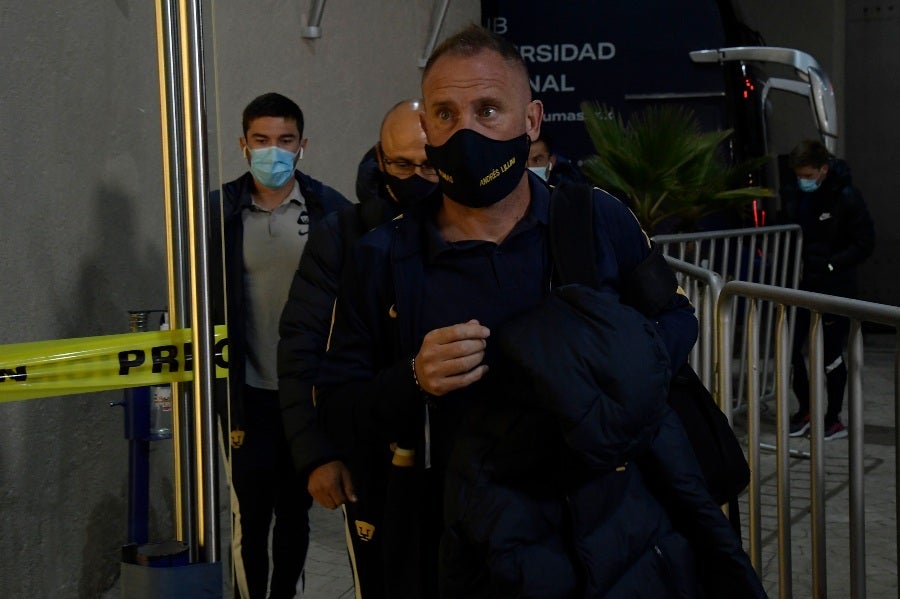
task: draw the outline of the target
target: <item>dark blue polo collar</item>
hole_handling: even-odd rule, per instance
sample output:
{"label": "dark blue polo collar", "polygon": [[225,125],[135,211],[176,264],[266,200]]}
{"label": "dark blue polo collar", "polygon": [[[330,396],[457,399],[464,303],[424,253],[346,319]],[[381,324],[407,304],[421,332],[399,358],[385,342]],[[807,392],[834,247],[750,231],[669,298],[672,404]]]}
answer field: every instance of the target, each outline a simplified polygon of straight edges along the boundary
{"label": "dark blue polo collar", "polygon": [[[549,223],[549,216],[550,188],[536,175],[529,172],[530,204],[524,216],[516,223],[508,236],[500,245],[512,239],[523,232],[539,225],[546,227]],[[441,237],[435,222],[435,216],[440,204],[439,202],[434,211],[425,219],[424,230],[426,249],[425,253],[427,262],[431,262],[443,252],[459,249],[472,247],[483,244],[493,244],[493,242],[477,240],[454,242],[448,242]]]}

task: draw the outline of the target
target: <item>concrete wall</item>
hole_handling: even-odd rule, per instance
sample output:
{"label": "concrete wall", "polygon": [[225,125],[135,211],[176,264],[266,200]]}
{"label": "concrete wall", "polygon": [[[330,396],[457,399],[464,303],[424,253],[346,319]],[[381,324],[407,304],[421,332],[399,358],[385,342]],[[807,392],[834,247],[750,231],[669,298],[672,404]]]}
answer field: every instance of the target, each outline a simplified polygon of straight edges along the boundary
{"label": "concrete wall", "polygon": [[[155,57],[155,28],[152,2],[117,2],[57,2],[49,11],[45,3],[7,3],[0,12],[0,52],[4,58],[0,91],[0,179],[3,189],[3,220],[0,229],[0,344],[127,332],[127,310],[165,305],[165,254],[162,222],[160,132]],[[122,393],[102,393],[0,405],[0,555],[0,586],[9,597],[94,597],[113,583],[118,573],[119,548],[124,541],[127,453],[121,408],[108,408]],[[171,489],[171,476],[154,477],[158,494]],[[155,508],[154,518],[165,527],[165,508]]]}
{"label": "concrete wall", "polygon": [[900,220],[900,204],[897,200],[896,160],[900,128],[896,99],[900,96],[900,15],[900,5],[890,2],[869,2],[861,0],[847,0],[847,116],[846,155],[853,169],[854,179],[864,194],[876,224],[877,241],[874,255],[861,269],[863,297],[882,303],[900,305],[900,236],[896,225]]}
{"label": "concrete wall", "polygon": [[[432,4],[431,0],[416,0],[411,2],[332,0],[326,3],[321,38],[314,40],[300,38],[300,25],[305,25],[309,2],[259,1],[216,2],[215,26],[217,41],[215,51],[208,54],[210,103],[216,94],[220,100],[219,126],[222,136],[221,147],[211,149],[211,166],[221,151],[222,179],[226,181],[247,170],[238,145],[242,108],[259,93],[275,90],[296,100],[303,110],[306,121],[304,136],[310,139],[300,166],[303,171],[327,183],[353,199],[356,167],[363,154],[377,141],[383,113],[402,98],[420,96],[418,59],[424,51]],[[452,1],[442,31],[442,37],[481,17],[478,0]],[[217,78],[212,75],[215,61]]]}
{"label": "concrete wall", "polygon": [[[154,3],[133,0],[6,3],[0,11],[0,55],[5,57],[0,82],[0,179],[4,191],[0,246],[0,344],[111,334],[128,331],[128,310],[162,307],[166,301],[161,139]],[[419,95],[417,60],[425,47],[431,0],[363,2],[332,0],[325,5],[321,40],[303,40],[300,35],[310,4],[308,0],[232,0],[205,4],[207,55],[211,182],[232,179],[247,170],[238,150],[241,109],[257,94],[277,90],[295,99],[306,112],[309,147],[300,168],[352,197],[357,162],[376,139],[383,112],[401,98]],[[120,391],[0,404],[0,573],[0,587],[6,597],[98,597],[114,583],[126,532],[127,452],[121,409],[107,406],[122,397]],[[152,535],[157,539],[172,536],[171,450],[166,442],[154,447]],[[452,1],[441,36],[479,18],[478,0]]]}

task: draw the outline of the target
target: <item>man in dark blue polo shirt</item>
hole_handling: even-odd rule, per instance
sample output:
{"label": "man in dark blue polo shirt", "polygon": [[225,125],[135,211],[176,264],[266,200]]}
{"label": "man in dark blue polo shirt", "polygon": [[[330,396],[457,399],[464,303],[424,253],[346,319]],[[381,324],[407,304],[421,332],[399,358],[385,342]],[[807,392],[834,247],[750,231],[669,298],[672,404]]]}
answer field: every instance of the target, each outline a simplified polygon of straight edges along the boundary
{"label": "man in dark blue polo shirt", "polygon": [[[549,294],[552,272],[548,246],[549,188],[526,169],[530,140],[539,138],[543,107],[531,99],[526,67],[510,43],[474,25],[445,41],[430,58],[423,75],[424,113],[421,120],[429,142],[426,150],[430,164],[437,168],[443,197],[420,215],[407,215],[369,233],[359,241],[344,272],[328,352],[319,375],[317,394],[323,426],[337,439],[346,439],[348,453],[361,447],[392,447],[383,520],[355,523],[358,535],[383,535],[387,597],[438,597],[439,546],[444,532],[444,474],[456,446],[460,426],[473,409],[505,394],[508,380],[491,377],[497,354],[490,335],[511,319],[538,307]],[[595,260],[604,290],[617,296],[624,278],[646,259],[651,249],[631,211],[610,195],[594,191]],[[677,294],[653,320],[675,370],[684,363],[696,336],[697,324],[686,298]]]}

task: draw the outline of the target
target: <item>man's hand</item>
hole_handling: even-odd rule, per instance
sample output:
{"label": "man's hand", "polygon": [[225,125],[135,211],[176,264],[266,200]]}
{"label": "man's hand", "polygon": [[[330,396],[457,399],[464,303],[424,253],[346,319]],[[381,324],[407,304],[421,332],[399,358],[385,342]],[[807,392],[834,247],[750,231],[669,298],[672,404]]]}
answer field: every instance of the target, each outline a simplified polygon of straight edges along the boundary
{"label": "man's hand", "polygon": [[488,366],[482,363],[490,330],[474,319],[467,322],[433,330],[426,334],[414,364],[416,377],[420,387],[430,395],[441,396],[451,391],[465,387],[481,379],[488,370]]}
{"label": "man's hand", "polygon": [[352,483],[350,472],[341,461],[332,461],[318,467],[311,472],[308,481],[308,491],[317,502],[327,509],[334,509],[347,502],[355,503],[357,500]]}

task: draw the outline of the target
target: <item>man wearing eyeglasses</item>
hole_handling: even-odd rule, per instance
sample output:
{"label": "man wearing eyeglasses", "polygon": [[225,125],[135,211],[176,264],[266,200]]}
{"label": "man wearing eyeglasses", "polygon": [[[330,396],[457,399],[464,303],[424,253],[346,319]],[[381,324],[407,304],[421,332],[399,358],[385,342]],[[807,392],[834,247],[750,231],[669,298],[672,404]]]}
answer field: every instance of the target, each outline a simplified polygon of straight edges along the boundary
{"label": "man wearing eyeglasses", "polygon": [[[362,439],[330,439],[319,429],[313,398],[313,384],[326,348],[334,301],[337,294],[345,256],[358,237],[406,211],[415,211],[420,204],[439,199],[436,171],[426,162],[425,135],[419,120],[421,105],[418,100],[404,100],[391,108],[383,120],[379,141],[371,152],[371,161],[360,170],[375,169],[371,178],[376,184],[372,193],[361,195],[359,203],[329,215],[318,229],[312,231],[298,268],[281,318],[278,354],[279,390],[285,430],[296,470],[302,479],[308,480],[308,489],[314,499],[329,510],[345,504],[351,560],[355,572],[354,579],[366,598],[379,597],[382,587],[381,537],[380,532],[381,504],[373,486],[383,484],[374,465],[387,448],[374,447]],[[354,448],[350,454],[341,453],[336,446]],[[346,458],[353,472],[344,464]]]}
{"label": "man wearing eyeglasses", "polygon": [[[372,201],[393,213],[391,217],[398,215],[400,209],[404,209],[433,190],[432,186],[436,180],[436,170],[428,164],[424,149],[424,133],[417,123],[421,105],[421,100],[404,100],[390,109],[383,122],[379,141],[366,152],[359,164],[356,183],[356,193],[360,204],[368,204]],[[392,182],[391,189],[386,188]]]}
{"label": "man wearing eyeglasses", "polygon": [[[239,140],[241,152],[248,162],[249,171],[212,194],[212,235],[224,234],[224,243],[215,239],[211,245],[214,253],[224,245],[224,272],[213,283],[220,288],[213,301],[217,324],[225,321],[226,307],[229,338],[229,384],[226,392],[223,380],[216,390],[223,430],[229,431],[230,449],[228,464],[233,491],[233,555],[236,573],[235,594],[246,599],[293,598],[305,563],[309,534],[307,510],[311,501],[304,484],[294,472],[281,421],[276,366],[278,322],[293,275],[312,228],[331,212],[350,203],[340,193],[295,169],[306,147],[303,113],[296,103],[281,94],[268,93],[254,99],[243,111],[243,135]],[[269,585],[269,532],[273,514],[276,519],[272,536],[272,577]],[[221,256],[212,260],[213,266],[222,264]],[[228,408],[223,407],[230,392]]]}
{"label": "man wearing eyeglasses", "polygon": [[396,106],[388,113],[382,126],[380,141],[375,147],[384,191],[401,210],[407,210],[436,191],[438,182],[436,170],[428,163],[425,151],[425,134],[419,122],[419,115],[422,109],[421,104],[418,100],[403,102]]}

